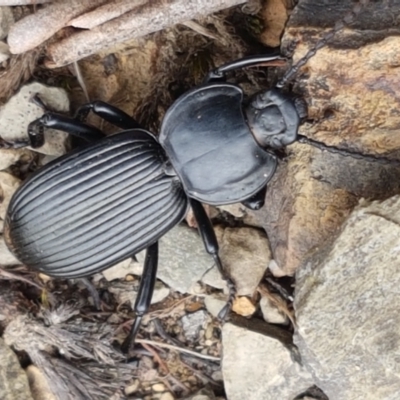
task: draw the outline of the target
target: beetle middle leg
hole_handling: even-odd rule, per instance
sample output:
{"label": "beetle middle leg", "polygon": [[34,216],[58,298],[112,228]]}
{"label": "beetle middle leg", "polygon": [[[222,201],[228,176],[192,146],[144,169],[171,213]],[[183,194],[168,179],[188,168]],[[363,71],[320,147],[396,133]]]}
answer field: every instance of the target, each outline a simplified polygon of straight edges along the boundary
{"label": "beetle middle leg", "polygon": [[150,306],[156,280],[158,261],[158,242],[156,242],[147,248],[142,277],[141,279],[137,297],[135,303],[134,310],[136,314],[136,317],[129,334],[122,344],[121,349],[124,353],[128,353],[135,340],[137,334],[143,317],[147,312]]}
{"label": "beetle middle leg", "polygon": [[90,112],[91,111],[106,121],[120,128],[125,129],[139,129],[143,127],[133,118],[120,109],[102,101],[93,101],[95,102],[88,103],[78,108],[75,114],[75,118],[76,120],[84,122]]}
{"label": "beetle middle leg", "polygon": [[264,206],[266,193],[267,191],[267,186],[264,186],[261,190],[252,196],[248,199],[242,201],[242,204],[246,207],[252,210],[258,210],[262,208]]}
{"label": "beetle middle leg", "polygon": [[105,136],[103,132],[96,128],[74,119],[52,112],[46,112],[43,116],[35,120],[28,125],[28,129],[29,143],[26,145],[30,145],[34,148],[41,147],[44,143],[44,128],[50,128],[63,131],[73,136],[83,139],[90,143],[99,140]]}
{"label": "beetle middle leg", "polygon": [[219,254],[219,245],[211,222],[201,203],[194,199],[190,198],[190,203],[198,226],[199,232],[202,238],[206,251],[212,256],[217,267],[223,279],[227,284],[229,292],[229,298],[227,303],[221,311],[218,316],[219,319],[224,320],[229,313],[236,295],[236,288],[234,283],[224,269]]}

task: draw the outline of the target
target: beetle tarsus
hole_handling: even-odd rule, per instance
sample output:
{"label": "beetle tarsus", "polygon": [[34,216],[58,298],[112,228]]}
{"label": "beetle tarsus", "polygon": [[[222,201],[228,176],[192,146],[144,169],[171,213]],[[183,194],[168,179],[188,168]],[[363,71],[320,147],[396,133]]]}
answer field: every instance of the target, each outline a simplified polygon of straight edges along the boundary
{"label": "beetle tarsus", "polygon": [[147,248],[143,272],[134,308],[136,314],[136,318],[132,326],[129,334],[122,344],[121,349],[124,353],[128,353],[134,342],[140,326],[142,318],[147,312],[150,306],[151,300],[153,294],[156,278],[158,262],[158,242],[156,242]]}
{"label": "beetle tarsus", "polygon": [[91,281],[87,278],[81,278],[81,281],[85,286],[88,290],[93,300],[95,309],[98,311],[102,310],[101,309],[101,302],[99,294],[94,286]]}
{"label": "beetle tarsus", "polygon": [[143,315],[137,315],[133,323],[129,334],[124,341],[121,346],[121,351],[126,354],[128,354],[134,343],[142,321]]}

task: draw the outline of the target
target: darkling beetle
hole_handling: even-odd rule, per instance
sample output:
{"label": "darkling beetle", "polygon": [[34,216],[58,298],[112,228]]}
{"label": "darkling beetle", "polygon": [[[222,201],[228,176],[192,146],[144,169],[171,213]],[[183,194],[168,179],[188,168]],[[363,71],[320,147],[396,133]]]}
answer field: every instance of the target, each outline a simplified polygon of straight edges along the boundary
{"label": "darkling beetle", "polygon": [[[103,270],[147,248],[144,269],[135,306],[136,319],[122,347],[123,351],[128,351],[137,333],[143,316],[149,308],[156,278],[159,238],[183,219],[190,205],[193,210],[206,251],[210,254],[229,288],[229,301],[219,316],[225,319],[235,296],[235,286],[224,270],[218,252],[218,243],[211,223],[201,203],[220,205],[240,202],[251,209],[263,207],[267,185],[277,168],[277,158],[273,152],[298,140],[320,147],[324,145],[299,136],[297,132],[304,109],[280,88],[292,72],[315,53],[316,46],[287,75],[275,88],[256,94],[247,104],[243,104],[243,91],[239,86],[226,82],[226,72],[283,59],[277,55],[263,55],[244,58],[224,65],[209,73],[203,84],[184,94],[168,110],[163,121],[158,139],[139,125],[133,118],[111,105],[98,101],[82,106],[73,119],[48,111],[28,127],[29,143],[2,144],[11,147],[26,145],[38,147],[44,143],[44,127],[62,130],[86,140],[89,144],[51,162],[31,176],[16,192],[10,202],[5,223],[4,235],[7,245],[20,261],[30,267],[57,278],[74,278],[88,276]],[[107,137],[98,129],[83,122],[90,111],[122,129],[122,132]],[[325,37],[317,43],[319,47],[330,38]]]}
{"label": "darkling beetle", "polygon": [[[30,267],[57,278],[73,278],[89,276],[147,249],[143,274],[135,307],[137,318],[123,347],[126,352],[134,340],[142,318],[149,307],[155,283],[158,257],[158,239],[183,219],[190,205],[193,210],[206,250],[213,258],[230,291],[229,302],[221,313],[222,319],[228,313],[235,295],[235,286],[224,270],[218,252],[218,243],[211,223],[201,203],[220,205],[240,202],[252,209],[263,207],[267,182],[272,178],[277,166],[277,158],[271,150],[285,146],[295,141],[300,120],[295,104],[288,95],[276,88],[258,94],[243,108],[243,91],[239,86],[225,82],[227,71],[283,59],[279,56],[262,55],[245,58],[225,65],[211,72],[204,83],[181,96],[168,110],[163,121],[158,139],[122,111],[108,104],[98,101],[83,106],[78,110],[75,118],[68,118],[49,111],[28,126],[29,143],[33,148],[44,144],[44,127],[59,129],[86,140],[89,144],[51,162],[35,173],[16,191],[9,205],[4,230],[5,242],[20,261]],[[122,132],[107,137],[98,129],[82,122],[91,111],[120,128]]]}

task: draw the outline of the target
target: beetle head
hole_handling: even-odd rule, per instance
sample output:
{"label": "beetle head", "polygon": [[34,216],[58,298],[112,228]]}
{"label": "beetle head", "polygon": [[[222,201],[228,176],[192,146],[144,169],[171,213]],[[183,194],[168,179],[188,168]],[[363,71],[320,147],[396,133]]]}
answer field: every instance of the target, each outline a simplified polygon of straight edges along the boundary
{"label": "beetle head", "polygon": [[263,148],[279,149],[292,143],[297,140],[297,132],[300,121],[295,105],[291,98],[276,88],[260,93],[252,98],[245,110],[248,124],[253,135],[258,144]]}

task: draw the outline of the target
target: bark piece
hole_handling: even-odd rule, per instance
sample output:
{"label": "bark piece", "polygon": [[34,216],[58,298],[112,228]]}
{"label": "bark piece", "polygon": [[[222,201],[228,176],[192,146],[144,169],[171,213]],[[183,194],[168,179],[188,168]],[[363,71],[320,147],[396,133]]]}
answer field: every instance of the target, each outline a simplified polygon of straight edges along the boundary
{"label": "bark piece", "polygon": [[114,0],[114,1],[99,7],[95,9],[76,18],[69,22],[69,25],[78,28],[87,29],[91,29],[112,19],[116,18],[137,7],[145,4],[149,0]]}
{"label": "bark piece", "polygon": [[8,42],[11,53],[18,54],[30,50],[39,45],[49,38],[59,30],[67,25],[70,20],[100,5],[104,4],[107,0],[72,0],[67,2],[64,0],[58,0],[52,4],[24,18],[11,27],[8,37]]}
{"label": "bark piece", "polygon": [[47,67],[60,67],[71,63],[95,53],[102,49],[123,41],[148,34],[185,21],[207,15],[223,9],[231,7],[246,2],[243,0],[162,0],[157,1],[152,1],[145,5],[140,6],[116,19],[107,22],[90,30],[77,33],[48,47],[48,52],[49,61],[47,63]]}

